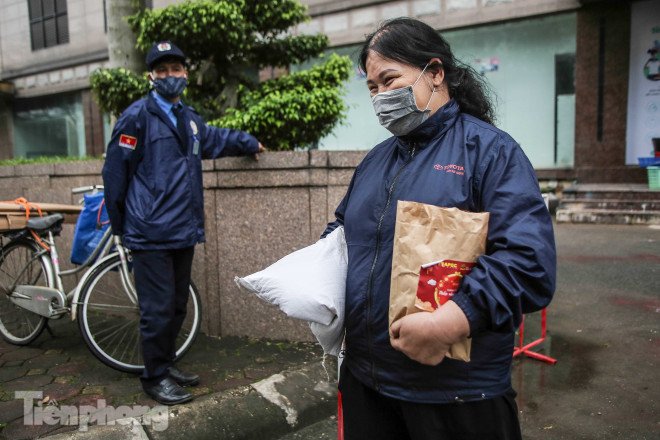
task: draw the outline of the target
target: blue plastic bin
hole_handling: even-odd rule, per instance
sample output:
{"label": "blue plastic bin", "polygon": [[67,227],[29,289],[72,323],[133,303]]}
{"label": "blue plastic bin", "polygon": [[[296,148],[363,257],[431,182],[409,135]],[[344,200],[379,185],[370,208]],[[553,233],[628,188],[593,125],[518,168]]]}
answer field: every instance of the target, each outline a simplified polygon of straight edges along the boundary
{"label": "blue plastic bin", "polygon": [[638,157],[639,165],[639,166],[645,168],[651,166],[660,166],[660,157]]}

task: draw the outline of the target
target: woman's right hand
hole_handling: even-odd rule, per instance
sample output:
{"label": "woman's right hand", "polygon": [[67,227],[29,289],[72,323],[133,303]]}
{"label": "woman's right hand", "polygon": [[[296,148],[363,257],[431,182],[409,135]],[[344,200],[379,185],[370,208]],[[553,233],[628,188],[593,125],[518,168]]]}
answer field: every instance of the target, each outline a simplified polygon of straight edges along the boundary
{"label": "woman's right hand", "polygon": [[451,345],[469,336],[469,323],[462,309],[453,301],[449,301],[432,313],[422,312],[410,314],[394,322],[390,328],[390,341],[393,348],[402,352],[410,358],[425,365],[435,366],[442,362]]}

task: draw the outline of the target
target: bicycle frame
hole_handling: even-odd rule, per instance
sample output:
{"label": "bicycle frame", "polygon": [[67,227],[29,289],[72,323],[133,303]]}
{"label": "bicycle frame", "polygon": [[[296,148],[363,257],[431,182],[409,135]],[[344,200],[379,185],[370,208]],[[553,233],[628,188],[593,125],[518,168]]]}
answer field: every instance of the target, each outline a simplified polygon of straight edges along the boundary
{"label": "bicycle frame", "polygon": [[[67,270],[61,270],[57,248],[52,231],[48,231],[47,243],[50,249],[42,251],[48,254],[52,266],[48,269],[53,271],[52,275],[55,283],[55,287],[66,299],[65,304],[71,313],[71,319],[75,321],[80,288],[89,277],[97,265],[106,260],[114,257],[118,254],[121,262],[120,271],[122,284],[131,302],[137,304],[137,294],[129,275],[128,263],[129,259],[128,252],[123,246],[119,237],[112,235],[112,231],[109,227],[104,233],[99,243],[92,253],[80,266]],[[62,278],[86,271],[74,288],[65,295]],[[72,189],[72,194],[77,194],[89,192],[95,193],[103,189],[103,185],[92,185]]]}
{"label": "bicycle frame", "polygon": [[[103,253],[99,258],[84,274],[76,286],[67,296],[72,295],[68,304],[75,305],[79,304],[78,300],[80,293],[80,287],[84,285],[96,266],[101,264],[110,259],[114,258],[118,253],[121,261],[120,273],[122,284],[130,300],[134,304],[138,305],[137,293],[129,276],[128,259],[127,250],[122,246],[119,236],[112,236],[114,239],[114,244],[116,248],[116,252],[110,253]],[[101,240],[97,248],[110,249],[113,244],[109,238],[111,235],[110,229],[108,229]],[[71,315],[71,319],[76,320],[77,308],[72,306]],[[93,259],[95,251],[88,260]],[[67,272],[75,273],[72,270]],[[79,269],[85,266],[80,266]]]}
{"label": "bicycle frame", "polygon": [[[130,300],[134,304],[138,303],[136,291],[129,275],[130,271],[128,267],[129,257],[128,252],[123,246],[119,237],[113,235],[109,227],[102,237],[98,245],[92,253],[80,266],[67,270],[61,270],[58,251],[52,231],[48,231],[48,237],[45,241],[50,249],[45,249],[34,255],[32,259],[39,258],[42,254],[47,254],[51,263],[47,268],[49,279],[51,274],[55,284],[54,288],[59,292],[68,310],[63,310],[56,318],[69,311],[72,320],[76,320],[76,315],[80,288],[89,277],[95,267],[108,259],[114,258],[119,255],[121,263],[120,271],[122,284]],[[65,294],[62,278],[86,271],[73,289]],[[114,245],[114,252],[112,250]]]}

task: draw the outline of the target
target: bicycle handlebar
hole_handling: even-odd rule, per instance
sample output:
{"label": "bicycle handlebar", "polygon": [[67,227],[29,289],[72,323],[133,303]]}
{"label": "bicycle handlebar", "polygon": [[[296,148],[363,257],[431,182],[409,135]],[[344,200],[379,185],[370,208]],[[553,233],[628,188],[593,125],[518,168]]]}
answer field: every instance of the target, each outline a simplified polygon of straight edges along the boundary
{"label": "bicycle handlebar", "polygon": [[88,192],[93,191],[95,192],[99,190],[103,190],[104,189],[104,185],[100,185],[96,185],[86,186],[74,188],[70,191],[74,194],[79,194]]}

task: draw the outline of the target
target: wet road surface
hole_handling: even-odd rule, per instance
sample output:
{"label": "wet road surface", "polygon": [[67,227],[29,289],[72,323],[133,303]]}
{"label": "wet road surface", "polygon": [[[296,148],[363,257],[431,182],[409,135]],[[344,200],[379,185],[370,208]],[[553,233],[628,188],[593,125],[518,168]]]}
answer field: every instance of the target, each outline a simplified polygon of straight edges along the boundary
{"label": "wet road surface", "polygon": [[[555,366],[528,358],[516,358],[513,363],[512,380],[516,391],[524,440],[603,440],[660,440],[660,373],[658,366],[660,349],[660,227],[613,225],[555,224],[558,253],[558,281],[556,294],[548,312],[548,338],[537,351],[559,359]],[[331,418],[280,439],[289,440],[336,439],[336,418]],[[525,317],[525,341],[529,342],[540,336],[540,317],[538,313]]]}

